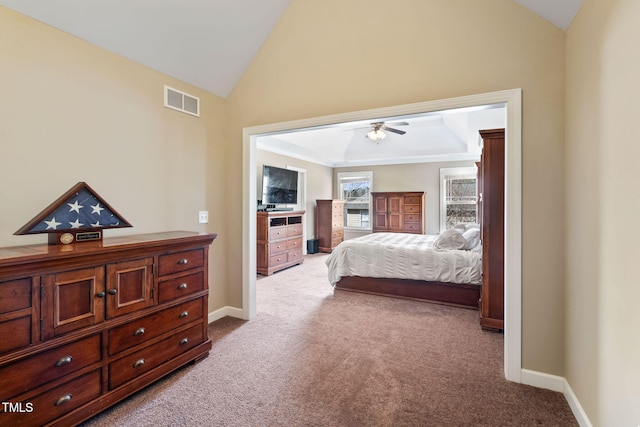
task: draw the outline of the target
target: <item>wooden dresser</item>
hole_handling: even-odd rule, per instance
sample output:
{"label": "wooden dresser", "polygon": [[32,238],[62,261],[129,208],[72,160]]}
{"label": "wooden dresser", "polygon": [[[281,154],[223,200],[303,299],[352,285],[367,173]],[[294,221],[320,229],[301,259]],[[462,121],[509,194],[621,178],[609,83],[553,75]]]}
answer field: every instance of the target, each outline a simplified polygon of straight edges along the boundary
{"label": "wooden dresser", "polygon": [[373,208],[373,232],[398,232],[420,234],[424,234],[425,228],[425,223],[424,204],[425,196],[424,192],[372,192]]}
{"label": "wooden dresser", "polygon": [[0,425],[76,425],[155,381],[181,366],[206,357],[211,347],[208,335],[208,250],[216,235],[187,232],[166,232],[105,239],[101,242],[89,242],[66,246],[34,245],[0,248],[0,401],[5,402],[0,409]]}
{"label": "wooden dresser", "polygon": [[483,148],[481,160],[478,166],[478,183],[479,201],[478,205],[479,221],[481,225],[481,239],[483,248],[481,297],[479,302],[480,322],[483,329],[504,330],[504,193],[505,155],[505,134],[504,129],[479,131],[483,141]]}
{"label": "wooden dresser", "polygon": [[305,210],[298,211],[264,212],[257,212],[257,228],[256,232],[257,248],[256,258],[258,274],[269,275],[275,272],[294,265],[303,263],[303,226],[302,221]]}
{"label": "wooden dresser", "polygon": [[319,251],[330,253],[340,243],[344,240],[344,200],[316,200],[316,237],[319,241]]}

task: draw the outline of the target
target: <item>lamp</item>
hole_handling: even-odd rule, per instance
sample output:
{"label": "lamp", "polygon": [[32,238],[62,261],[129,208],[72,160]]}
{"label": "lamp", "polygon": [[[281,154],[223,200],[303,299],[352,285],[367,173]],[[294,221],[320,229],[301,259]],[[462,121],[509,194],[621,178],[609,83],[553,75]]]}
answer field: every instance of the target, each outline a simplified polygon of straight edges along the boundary
{"label": "lamp", "polygon": [[372,130],[367,133],[367,137],[370,139],[375,141],[385,139],[386,135],[380,128],[380,126],[376,125]]}

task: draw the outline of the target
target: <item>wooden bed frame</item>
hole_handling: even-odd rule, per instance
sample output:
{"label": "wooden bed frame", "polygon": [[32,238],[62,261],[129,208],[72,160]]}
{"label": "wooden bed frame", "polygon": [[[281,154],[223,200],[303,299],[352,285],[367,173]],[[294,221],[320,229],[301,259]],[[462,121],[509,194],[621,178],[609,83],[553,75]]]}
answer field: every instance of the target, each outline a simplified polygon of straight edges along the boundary
{"label": "wooden bed frame", "polygon": [[407,279],[377,278],[354,276],[346,276],[336,283],[335,289],[360,292],[393,297],[419,300],[474,309],[478,309],[481,287],[480,285],[431,282]]}

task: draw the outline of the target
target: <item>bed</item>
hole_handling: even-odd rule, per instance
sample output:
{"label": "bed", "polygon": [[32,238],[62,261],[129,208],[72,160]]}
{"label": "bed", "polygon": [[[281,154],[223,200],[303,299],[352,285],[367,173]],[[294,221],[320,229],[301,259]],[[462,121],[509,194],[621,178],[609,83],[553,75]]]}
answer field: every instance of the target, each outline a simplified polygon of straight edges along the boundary
{"label": "bed", "polygon": [[473,227],[466,229],[448,230],[438,235],[427,235],[396,233],[375,233],[342,242],[334,250],[326,261],[330,284],[338,289],[422,300],[478,309],[480,293],[482,258],[479,230]]}

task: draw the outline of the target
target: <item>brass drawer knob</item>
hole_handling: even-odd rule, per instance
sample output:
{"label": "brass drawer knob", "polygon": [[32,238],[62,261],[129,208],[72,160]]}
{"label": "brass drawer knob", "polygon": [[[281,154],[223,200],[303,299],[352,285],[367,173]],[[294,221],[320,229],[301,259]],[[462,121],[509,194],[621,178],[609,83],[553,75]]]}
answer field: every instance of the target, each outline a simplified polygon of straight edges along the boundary
{"label": "brass drawer knob", "polygon": [[111,289],[107,292],[111,295],[116,295],[118,291],[116,290],[118,289]]}
{"label": "brass drawer knob", "polygon": [[187,317],[189,313],[187,312],[189,311],[182,311],[184,312],[180,313],[179,318],[183,318]]}
{"label": "brass drawer knob", "polygon": [[145,363],[145,359],[139,359],[133,364],[133,368],[137,368],[144,365]]}
{"label": "brass drawer knob", "polygon": [[185,258],[183,258],[178,261],[179,266],[180,265],[186,265],[188,262],[189,261]]}
{"label": "brass drawer knob", "polygon": [[72,396],[71,394],[67,394],[57,399],[56,403],[55,401],[55,406],[59,406],[71,400]]}
{"label": "brass drawer knob", "polygon": [[184,345],[188,343],[188,337],[187,339],[186,337],[182,339],[179,343],[179,345]]}
{"label": "brass drawer knob", "polygon": [[72,356],[68,355],[70,356],[66,356],[60,359],[56,362],[55,366],[60,367],[68,364],[71,363],[72,359]]}
{"label": "brass drawer knob", "polygon": [[144,334],[146,331],[147,330],[143,327],[141,327],[134,331],[133,336],[138,336]]}
{"label": "brass drawer knob", "polygon": [[179,290],[182,290],[187,289],[188,285],[187,283],[181,283],[178,287]]}

